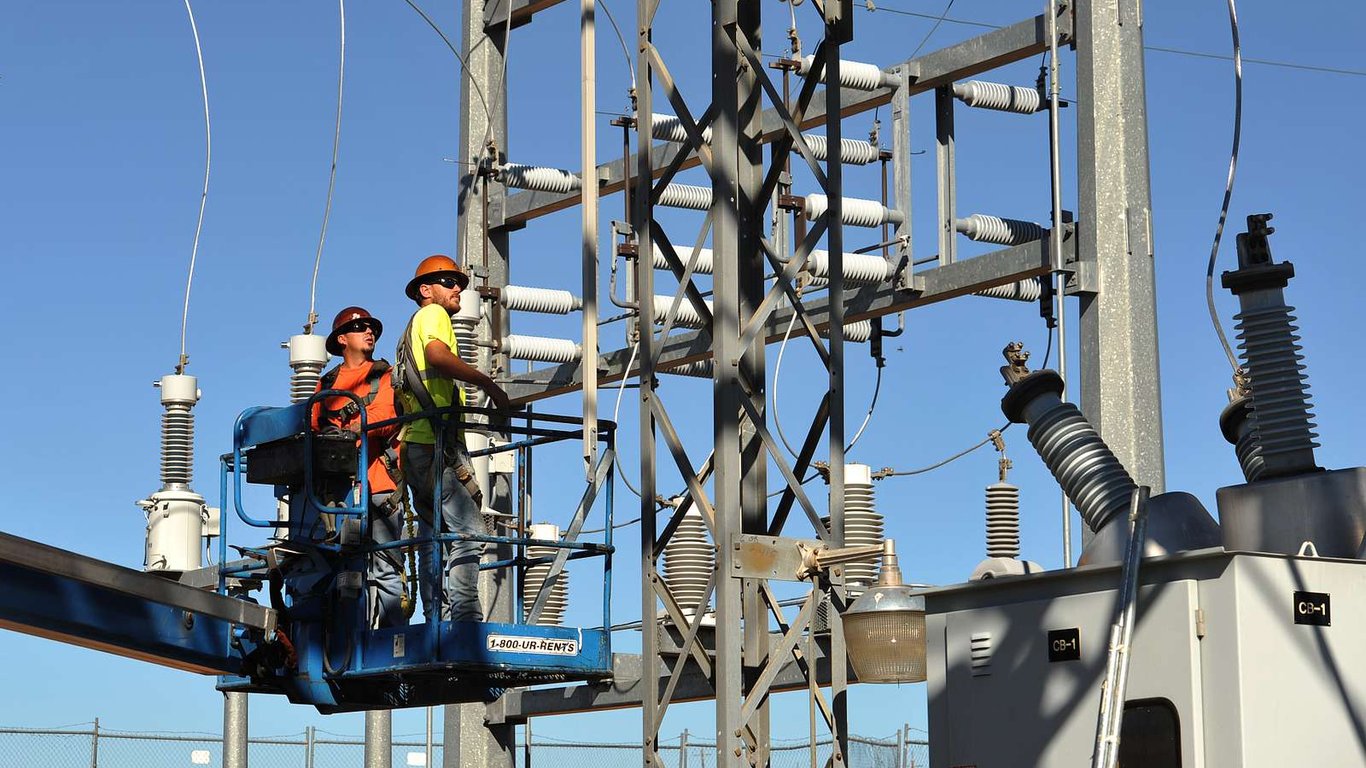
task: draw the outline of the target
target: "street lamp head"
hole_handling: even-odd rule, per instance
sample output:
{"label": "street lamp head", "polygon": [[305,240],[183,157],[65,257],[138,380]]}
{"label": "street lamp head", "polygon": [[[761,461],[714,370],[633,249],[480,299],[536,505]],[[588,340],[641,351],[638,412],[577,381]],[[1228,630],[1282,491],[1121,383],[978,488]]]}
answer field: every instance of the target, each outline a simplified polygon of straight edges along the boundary
{"label": "street lamp head", "polygon": [[923,596],[913,595],[910,587],[904,584],[898,564],[893,540],[884,541],[883,564],[876,584],[862,593],[842,615],[842,619],[849,660],[859,681],[867,683],[922,682],[926,680],[926,653],[925,602]]}

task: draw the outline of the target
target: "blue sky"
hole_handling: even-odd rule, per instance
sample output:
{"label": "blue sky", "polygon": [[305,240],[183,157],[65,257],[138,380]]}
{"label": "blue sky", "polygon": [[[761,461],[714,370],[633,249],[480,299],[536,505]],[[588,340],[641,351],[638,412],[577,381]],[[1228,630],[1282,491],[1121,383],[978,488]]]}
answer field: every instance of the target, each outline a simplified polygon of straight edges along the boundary
{"label": "blue sky", "polygon": [[[176,363],[181,302],[203,171],[204,136],[194,47],[181,3],[13,2],[0,32],[0,244],[11,353],[2,393],[11,438],[0,444],[0,465],[12,494],[0,513],[0,529],[137,568],[141,563],[143,521],[134,501],[157,489],[158,379]],[[215,140],[212,177],[189,319],[190,372],[200,377],[195,487],[215,502],[217,455],[228,449],[232,417],[246,406],[284,402],[289,370],[279,344],[303,324],[326,189],[335,108],[337,5],[246,0],[198,6]],[[456,62],[433,33],[400,1],[348,4],[346,103],[336,190],[318,290],[320,316],[359,302],[396,327],[409,309],[400,291],[418,258],[453,248],[458,114]],[[1288,297],[1298,307],[1326,468],[1359,465],[1362,413],[1353,384],[1364,372],[1357,334],[1364,269],[1351,229],[1360,218],[1362,157],[1358,147],[1363,77],[1247,63],[1243,148],[1230,220],[1236,232],[1248,212],[1275,211],[1274,253],[1298,267]],[[1147,69],[1168,489],[1192,491],[1213,510],[1214,490],[1240,478],[1216,427],[1229,374],[1204,312],[1204,271],[1227,168],[1232,115],[1232,65],[1228,61],[1151,51]],[[1034,307],[970,298],[911,313],[906,335],[890,344],[877,415],[850,460],[906,469],[930,463],[975,442],[999,422],[999,349],[1019,337],[1041,357],[1044,335]],[[113,728],[218,731],[222,710],[211,680],[6,632],[1,634],[0,725],[44,726],[92,720]],[[933,474],[881,482],[876,492],[910,579],[935,583],[961,581],[982,557],[982,487],[995,478],[995,457],[985,450]],[[514,33],[509,69],[512,161],[577,167],[577,10],[563,3]],[[1049,213],[1045,119],[959,109],[960,209],[1044,221]],[[1289,13],[1281,3],[1245,2],[1240,9],[1246,57],[1356,70],[1365,9],[1339,2],[1315,14]],[[512,236],[514,282],[577,290],[577,213],[553,214]],[[1060,565],[1059,492],[1017,430],[1006,434],[1024,504],[1024,555],[1050,568]],[[940,13],[939,0],[889,0],[875,13],[860,8],[848,58],[890,65],[908,57],[933,22],[892,12]],[[1230,44],[1224,3],[1150,3],[1144,14],[1149,45],[1226,55]],[[655,39],[700,110],[707,85],[704,12],[666,7]],[[861,687],[850,693],[855,732],[877,736],[924,722],[924,687]],[[915,169],[915,252],[934,253],[932,99],[913,102]],[[776,388],[787,432],[798,434],[823,387],[808,350],[795,345]],[[359,733],[360,715],[324,717],[276,698],[253,697],[252,727],[255,734],[297,732],[310,723],[340,733]],[[706,384],[667,380],[664,395],[697,462],[708,450]],[[538,455],[539,511],[550,521],[568,518],[555,496],[578,496],[578,463],[571,450]],[[534,730],[551,737],[628,740],[639,730],[635,712],[541,720]],[[619,45],[601,19],[599,109],[621,111],[629,78]],[[1035,4],[968,0],[955,4],[950,17],[1004,25],[1039,11]],[[626,529],[617,574],[616,621],[639,617],[638,587],[630,576],[636,531]],[[872,393],[872,365],[861,348],[850,348],[847,409],[856,424]],[[707,704],[672,709],[664,733],[711,730]],[[783,697],[776,708],[775,735],[804,734],[805,702]],[[516,319],[518,332],[575,335],[577,318]],[[765,3],[768,53],[782,50],[788,8]],[[981,33],[981,28],[945,22],[925,50]],[[851,169],[849,195],[876,197],[875,174]],[[669,218],[674,242],[692,242],[700,215]],[[990,76],[1031,85],[1039,63],[1030,60]],[[584,570],[571,595],[584,606],[595,604],[592,570]],[[601,155],[619,152],[619,136],[600,114]],[[420,711],[397,715],[396,733],[421,731]],[[807,50],[817,43],[809,4],[799,7]],[[849,137],[867,133],[873,115],[863,113],[844,124]],[[634,467],[635,427],[621,430],[625,465]],[[454,36],[454,3],[429,11]],[[1063,157],[1067,208],[1076,186],[1070,152]],[[620,490],[618,518],[635,517],[634,498]],[[622,346],[620,325],[604,329],[604,349]],[[1236,304],[1221,292],[1218,305],[1228,328]],[[1073,95],[1071,54],[1064,56],[1064,95]],[[619,196],[603,203],[604,220],[621,217]],[[619,20],[632,24],[629,4],[610,0]],[[637,648],[637,635],[621,633],[617,650]],[[869,232],[850,231],[850,246],[873,242]],[[547,408],[575,413],[577,400],[564,399]],[[1232,239],[1221,254],[1220,270],[1233,264]],[[665,466],[660,488],[682,487]],[[986,250],[963,241],[964,255]]]}

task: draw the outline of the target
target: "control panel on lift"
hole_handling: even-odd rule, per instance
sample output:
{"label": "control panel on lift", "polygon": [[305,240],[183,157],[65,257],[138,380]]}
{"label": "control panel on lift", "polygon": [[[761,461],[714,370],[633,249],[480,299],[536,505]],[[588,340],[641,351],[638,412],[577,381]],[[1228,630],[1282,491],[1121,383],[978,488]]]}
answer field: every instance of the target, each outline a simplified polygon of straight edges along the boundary
{"label": "control panel on lift", "polygon": [[[355,397],[347,392],[328,390],[288,407],[253,407],[240,414],[234,427],[232,452],[221,457],[221,483],[224,504],[230,495],[238,518],[259,541],[229,546],[227,526],[220,540],[219,592],[270,603],[280,616],[278,631],[262,643],[240,633],[231,638],[231,650],[244,656],[244,675],[219,678],[221,690],[278,693],[328,712],[405,707],[494,699],[506,688],[544,683],[610,678],[613,423],[600,421],[599,438],[605,444],[592,477],[574,507],[554,512],[565,520],[561,535],[557,526],[531,526],[524,513],[498,515],[485,506],[485,531],[459,534],[418,525],[410,498],[401,504],[406,523],[400,540],[375,543],[367,473],[373,441],[360,440],[356,433],[321,433],[312,428],[308,414],[323,397]],[[456,421],[482,414],[484,423],[460,422],[473,459],[505,467],[529,460],[533,447],[582,437],[578,419],[545,414],[505,414],[464,407],[441,416]],[[481,597],[487,617],[492,601],[506,606],[500,621],[447,621],[436,611],[417,610],[421,567],[431,569],[433,583],[440,583],[451,542],[480,545]],[[601,621],[595,628],[563,627],[565,564],[593,558],[601,567]],[[375,557],[387,557],[402,573],[402,609],[409,622],[380,628],[367,564]],[[268,517],[249,514],[245,498],[250,484],[271,486],[277,504]],[[362,433],[431,415],[418,412],[380,423],[367,423],[361,408]],[[580,540],[585,526],[602,531],[597,541]],[[441,434],[435,452],[441,456],[446,435]],[[433,500],[443,497],[439,478]]]}

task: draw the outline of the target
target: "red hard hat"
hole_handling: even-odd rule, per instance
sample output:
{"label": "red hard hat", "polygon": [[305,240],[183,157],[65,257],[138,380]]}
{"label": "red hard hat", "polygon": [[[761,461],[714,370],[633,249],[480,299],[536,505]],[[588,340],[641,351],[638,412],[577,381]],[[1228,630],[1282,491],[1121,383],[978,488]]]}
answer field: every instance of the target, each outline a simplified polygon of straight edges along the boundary
{"label": "red hard hat", "polygon": [[383,324],[362,307],[352,306],[344,309],[336,315],[332,325],[332,329],[326,340],[326,350],[333,355],[342,355],[342,350],[337,339],[347,326],[359,321],[370,327],[377,341],[382,334]]}
{"label": "red hard hat", "polygon": [[444,276],[451,276],[455,278],[462,289],[469,286],[469,278],[465,271],[450,257],[438,254],[427,257],[420,262],[413,278],[406,286],[405,293],[410,299],[417,300],[419,287],[434,278]]}

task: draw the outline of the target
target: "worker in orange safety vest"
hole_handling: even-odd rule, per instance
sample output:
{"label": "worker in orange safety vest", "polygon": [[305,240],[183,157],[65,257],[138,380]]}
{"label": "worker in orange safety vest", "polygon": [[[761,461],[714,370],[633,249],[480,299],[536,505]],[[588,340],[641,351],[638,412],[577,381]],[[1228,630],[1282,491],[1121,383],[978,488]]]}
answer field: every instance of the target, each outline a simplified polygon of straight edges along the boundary
{"label": "worker in orange safety vest", "polygon": [[[382,323],[362,307],[351,306],[338,313],[326,341],[327,352],[342,357],[342,362],[322,375],[317,391],[333,389],[354,393],[363,404],[367,425],[394,419],[396,415],[394,394],[388,361],[374,359],[375,344],[383,332]],[[398,425],[391,425],[368,430],[366,446],[369,463],[367,474],[370,495],[369,526],[372,543],[381,545],[402,539],[402,497],[393,478],[398,475],[396,444]],[[368,582],[367,611],[371,628],[398,626],[408,623],[403,604],[404,594],[402,552],[396,548],[371,553],[367,569]],[[347,396],[331,396],[314,404],[311,420],[314,429],[321,432],[337,430],[359,433],[361,429],[360,404]]]}

